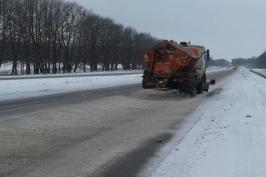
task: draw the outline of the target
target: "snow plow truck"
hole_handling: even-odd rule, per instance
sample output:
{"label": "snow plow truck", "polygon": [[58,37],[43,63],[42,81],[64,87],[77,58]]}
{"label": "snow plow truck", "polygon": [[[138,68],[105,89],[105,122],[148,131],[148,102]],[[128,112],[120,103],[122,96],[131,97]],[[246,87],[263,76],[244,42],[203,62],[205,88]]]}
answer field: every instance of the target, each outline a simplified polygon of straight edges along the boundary
{"label": "snow plow truck", "polygon": [[181,92],[187,93],[191,95],[195,95],[197,93],[201,93],[209,90],[209,84],[215,84],[215,80],[211,80],[210,82],[207,82],[206,77],[206,64],[210,58],[209,50],[205,50],[204,46],[197,45],[193,45],[186,42],[182,42],[179,44],[173,41],[163,40],[153,47],[146,50],[143,58],[144,68],[144,72],[143,76],[142,85],[144,89],[163,89],[161,90],[177,89]]}

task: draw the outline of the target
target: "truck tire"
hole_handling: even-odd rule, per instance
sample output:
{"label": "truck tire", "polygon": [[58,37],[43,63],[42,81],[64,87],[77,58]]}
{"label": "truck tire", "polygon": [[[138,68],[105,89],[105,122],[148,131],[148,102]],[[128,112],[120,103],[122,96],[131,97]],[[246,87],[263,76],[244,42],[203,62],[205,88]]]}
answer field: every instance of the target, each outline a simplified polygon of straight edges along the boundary
{"label": "truck tire", "polygon": [[207,83],[206,78],[206,74],[203,79],[203,91],[204,91],[208,92],[209,88],[209,83]]}
{"label": "truck tire", "polygon": [[204,84],[202,80],[199,84],[198,82],[197,89],[197,93],[199,94],[203,93],[203,90]]}
{"label": "truck tire", "polygon": [[197,92],[196,83],[194,81],[190,81],[186,80],[188,81],[184,81],[180,87],[179,91],[180,89],[180,91],[188,94],[192,96],[195,96]]}
{"label": "truck tire", "polygon": [[196,85],[195,83],[194,83],[191,88],[190,93],[189,91],[190,96],[195,96],[197,92]]}
{"label": "truck tire", "polygon": [[148,89],[148,87],[142,80],[142,85],[143,89]]}
{"label": "truck tire", "polygon": [[155,87],[154,83],[150,82],[148,83],[144,81],[142,81],[142,85],[143,89],[153,89]]}
{"label": "truck tire", "polygon": [[145,89],[153,89],[155,86],[154,79],[153,81],[152,73],[146,70],[145,69],[143,76],[142,83],[142,87]]}

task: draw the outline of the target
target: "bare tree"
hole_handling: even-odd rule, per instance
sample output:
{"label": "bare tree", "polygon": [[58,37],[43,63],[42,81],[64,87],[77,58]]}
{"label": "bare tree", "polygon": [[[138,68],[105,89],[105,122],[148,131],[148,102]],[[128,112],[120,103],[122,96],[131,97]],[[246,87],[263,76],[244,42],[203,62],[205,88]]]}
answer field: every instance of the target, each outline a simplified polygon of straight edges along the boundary
{"label": "bare tree", "polygon": [[82,66],[84,72],[86,72],[86,68],[89,64],[91,71],[97,71],[99,63],[103,66],[102,70],[116,70],[119,63],[122,64],[124,69],[136,69],[140,65],[141,51],[153,43],[155,39],[147,33],[138,33],[134,28],[125,27],[116,23],[111,18],[104,18],[89,11],[74,3],[68,2],[61,0],[0,0],[0,68],[3,61],[12,61],[13,65],[12,74],[18,74],[17,67],[20,62],[21,72],[24,73],[24,66],[26,66],[26,74],[31,74],[33,69],[33,74],[45,73],[75,72]]}

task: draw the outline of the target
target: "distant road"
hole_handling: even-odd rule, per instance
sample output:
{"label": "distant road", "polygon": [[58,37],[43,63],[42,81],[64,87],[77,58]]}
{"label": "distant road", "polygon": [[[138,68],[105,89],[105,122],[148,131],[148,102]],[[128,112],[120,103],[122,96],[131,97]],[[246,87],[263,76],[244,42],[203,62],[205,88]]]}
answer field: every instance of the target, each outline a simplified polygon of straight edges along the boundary
{"label": "distant road", "polygon": [[168,142],[176,132],[176,130],[184,127],[184,122],[188,122],[186,129],[180,136],[180,138],[190,129],[197,120],[191,119],[187,117],[203,102],[222,91],[219,85],[223,85],[227,77],[234,74],[235,70],[226,70],[208,74],[208,79],[217,79],[217,85],[211,88],[209,93],[198,95],[192,98],[188,97],[184,97],[174,90],[170,91],[145,90],[141,88],[141,84],[136,84],[95,90],[83,91],[46,96],[1,102],[0,109],[0,177],[50,177],[54,176],[83,177],[136,177],[149,159],[155,156],[156,152]]}

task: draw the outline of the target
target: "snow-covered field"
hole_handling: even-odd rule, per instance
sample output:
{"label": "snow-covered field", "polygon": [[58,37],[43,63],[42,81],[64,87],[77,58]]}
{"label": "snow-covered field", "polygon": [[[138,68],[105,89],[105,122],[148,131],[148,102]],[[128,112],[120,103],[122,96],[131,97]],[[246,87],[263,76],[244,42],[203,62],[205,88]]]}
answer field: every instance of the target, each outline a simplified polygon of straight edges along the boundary
{"label": "snow-covered field", "polygon": [[[5,62],[7,63],[2,63],[2,64],[0,68],[0,76],[10,76],[12,72],[12,68],[13,64],[12,62]],[[17,64],[17,69],[18,75],[21,75],[22,71],[21,73],[21,67],[22,65],[24,69],[26,68],[26,64],[23,65],[20,63]],[[81,64],[78,68],[76,73],[73,74],[83,73],[83,67]],[[122,65],[120,64],[119,63],[117,67],[118,69],[118,70],[122,71],[123,69]],[[102,69],[102,65],[100,64],[99,63],[97,67],[100,72]],[[90,66],[88,65],[86,65],[86,70],[88,71],[90,70]],[[31,65],[31,73],[33,73],[33,65]],[[61,68],[63,67],[63,64],[60,64]],[[57,67],[58,69],[59,65],[57,62]],[[40,75],[42,75],[41,73]]]}
{"label": "snow-covered field", "polygon": [[133,84],[141,83],[141,79],[142,74],[129,74],[131,75],[104,76],[82,77],[75,77],[53,78],[30,79],[12,80],[0,80],[0,101],[21,98],[34,97],[38,96],[47,95],[66,92],[86,90],[103,88]]}
{"label": "snow-covered field", "polygon": [[240,68],[238,72],[231,77],[227,85],[223,86],[220,94],[214,95],[204,106],[206,110],[199,121],[183,139],[168,155],[157,169],[153,172],[152,177],[262,177],[266,176],[266,111],[266,80],[244,68]]}

